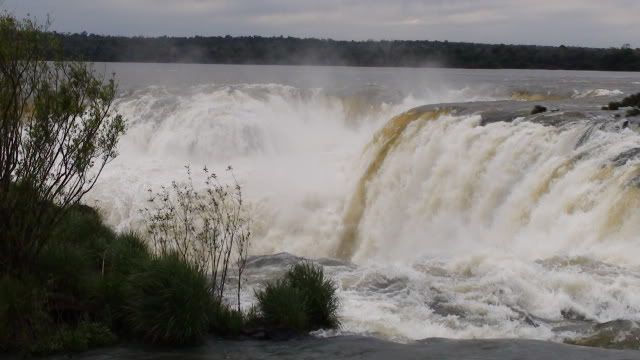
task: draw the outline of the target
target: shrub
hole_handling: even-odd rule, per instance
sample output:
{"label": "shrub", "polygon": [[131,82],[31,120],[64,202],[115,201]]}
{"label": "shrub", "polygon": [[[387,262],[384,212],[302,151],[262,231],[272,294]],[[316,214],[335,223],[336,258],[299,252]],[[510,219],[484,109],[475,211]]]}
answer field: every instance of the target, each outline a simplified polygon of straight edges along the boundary
{"label": "shrub", "polygon": [[305,311],[304,296],[300,290],[291,286],[290,282],[286,279],[280,279],[265,284],[264,288],[256,292],[256,298],[258,302],[258,306],[262,320],[268,328],[292,330],[298,332],[304,332],[309,330],[309,319]]}
{"label": "shrub", "polygon": [[295,265],[289,270],[286,276],[291,286],[301,291],[306,314],[307,314],[312,329],[323,328],[336,328],[340,325],[337,316],[339,301],[336,292],[336,286],[332,280],[325,278],[322,267],[308,262],[304,262]]}
{"label": "shrub", "polygon": [[116,238],[115,232],[103,222],[101,215],[94,209],[88,206],[82,205],[77,205],[69,209],[58,225],[54,229],[49,241],[70,244],[74,246],[81,247],[87,250],[87,254],[93,263],[94,268],[99,269],[101,268],[105,251]]}
{"label": "shrub", "polygon": [[146,243],[136,233],[125,233],[117,236],[111,244],[105,249],[102,267],[102,271],[108,274],[116,274],[126,276],[142,271],[148,264],[152,257],[151,253]]}
{"label": "shrub", "polygon": [[48,312],[52,315],[55,321],[68,322],[75,322],[83,319],[92,314],[103,305],[100,289],[101,285],[101,277],[94,267],[86,249],[69,243],[61,242],[49,242],[40,255],[36,271],[42,283],[46,284]]}
{"label": "shrub", "polygon": [[220,303],[216,301],[212,301],[211,309],[209,315],[210,324],[209,325],[209,331],[214,334],[225,337],[233,337],[238,336],[242,333],[245,323],[245,315],[240,311],[233,309],[225,303]]}
{"label": "shrub", "polygon": [[106,323],[110,323],[114,330],[119,330],[126,331],[125,320],[126,314],[124,310],[126,302],[126,286],[129,276],[144,271],[151,260],[151,255],[147,246],[141,238],[134,233],[125,233],[117,236],[109,246],[105,249],[101,271],[103,277],[102,284],[102,295],[104,298],[105,305],[101,310],[100,316]]}
{"label": "shrub", "polygon": [[127,324],[136,336],[146,342],[157,344],[174,345],[186,345],[198,343],[206,333],[209,326],[209,316],[211,304],[211,297],[207,277],[192,265],[186,262],[176,254],[167,254],[151,261],[143,272],[132,275],[127,283],[125,312]]}
{"label": "shrub", "polygon": [[264,323],[269,327],[293,330],[299,332],[315,330],[322,328],[336,328],[340,325],[337,315],[339,303],[336,292],[336,285],[330,280],[325,278],[322,267],[306,262],[294,265],[283,278],[267,283],[263,289],[256,292],[256,297],[258,301],[258,309]]}

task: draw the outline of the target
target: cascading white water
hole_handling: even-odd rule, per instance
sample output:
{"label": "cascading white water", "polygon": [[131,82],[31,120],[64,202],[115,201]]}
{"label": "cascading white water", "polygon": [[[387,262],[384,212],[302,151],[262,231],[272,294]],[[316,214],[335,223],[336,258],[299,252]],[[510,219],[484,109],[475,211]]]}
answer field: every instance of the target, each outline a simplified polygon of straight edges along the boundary
{"label": "cascading white water", "polygon": [[[415,106],[431,103],[489,100],[465,90],[440,94],[427,99],[408,97],[400,102],[386,103],[365,98],[332,96],[321,90],[306,90],[280,85],[205,85],[179,89],[152,87],[134,92],[119,100],[117,109],[130,121],[128,132],[120,145],[120,157],[108,167],[87,202],[100,205],[108,221],[121,229],[138,226],[138,209],[144,206],[147,189],[183,179],[183,165],[206,166],[219,171],[232,164],[250,202],[254,226],[253,253],[264,254],[286,251],[300,256],[335,257],[340,249],[359,266],[328,267],[341,286],[343,332],[371,333],[402,340],[437,336],[457,338],[518,337],[554,339],[570,335],[570,331],[553,331],[554,326],[563,325],[563,312],[571,311],[591,320],[636,319],[640,313],[640,217],[640,189],[636,188],[640,159],[618,155],[640,146],[640,137],[630,129],[614,132],[596,129],[587,119],[555,127],[522,120],[481,125],[479,115],[458,116],[447,112],[388,119]],[[602,96],[604,91],[597,91],[583,96]]]}
{"label": "cascading white water", "polygon": [[120,155],[107,169],[87,201],[96,202],[104,209],[107,220],[120,229],[137,226],[139,209],[143,207],[148,188],[166,185],[172,181],[184,179],[184,165],[193,166],[195,174],[204,165],[219,172],[232,164],[247,194],[254,212],[254,252],[259,254],[286,251],[302,255],[331,254],[337,240],[336,229],[341,227],[343,203],[348,196],[351,179],[358,177],[353,168],[372,132],[393,115],[424,103],[451,101],[472,98],[465,89],[448,93],[429,99],[416,99],[410,96],[395,104],[376,102],[362,96],[342,97],[332,96],[319,89],[306,90],[275,84],[249,85],[206,85],[183,88],[151,87],[137,91],[119,100],[117,110],[129,120],[129,128],[120,145]]}
{"label": "cascading white water", "polygon": [[[426,337],[518,337],[556,339],[574,335],[572,331],[553,330],[564,324],[567,313],[578,313],[581,318],[602,322],[618,319],[640,319],[640,258],[640,217],[639,160],[640,136],[630,129],[614,132],[602,130],[587,120],[556,127],[521,120],[510,123],[500,122],[482,126],[480,115],[462,116],[418,112],[406,114],[409,120],[397,126],[405,117],[396,118],[376,136],[365,158],[368,165],[350,202],[362,207],[355,224],[357,230],[341,241],[352,242],[348,255],[357,263],[367,265],[360,275],[344,275],[350,331],[374,331],[393,337],[418,339]],[[347,210],[345,224],[349,225],[351,213]]]}
{"label": "cascading white water", "polygon": [[558,255],[583,256],[622,265],[639,265],[640,201],[638,183],[640,172],[640,161],[635,157],[616,159],[626,151],[640,148],[640,137],[632,130],[613,132],[592,129],[592,124],[587,121],[556,127],[525,121],[499,122],[480,127],[480,116],[459,117],[444,115],[437,119],[409,124],[374,176],[367,179],[367,199],[358,234],[362,242],[353,255],[355,259],[382,258],[401,261],[411,257],[470,253],[508,253],[519,258],[542,259]]}

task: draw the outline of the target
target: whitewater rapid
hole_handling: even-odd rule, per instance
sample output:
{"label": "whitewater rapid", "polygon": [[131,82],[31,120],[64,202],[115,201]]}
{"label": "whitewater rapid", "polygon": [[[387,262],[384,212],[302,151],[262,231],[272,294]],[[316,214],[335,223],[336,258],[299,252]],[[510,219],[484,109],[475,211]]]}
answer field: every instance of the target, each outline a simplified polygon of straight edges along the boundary
{"label": "whitewater rapid", "polygon": [[[129,92],[118,100],[116,108],[130,123],[119,148],[120,156],[108,166],[86,202],[100,206],[107,221],[119,229],[141,229],[139,209],[144,208],[148,190],[184,178],[184,165],[189,165],[196,171],[205,165],[223,175],[227,165],[232,165],[248,199],[253,222],[253,254],[286,252],[299,256],[348,260],[325,267],[340,285],[342,332],[375,335],[401,341],[431,337],[466,338],[494,338],[513,337],[560,340],[577,332],[566,313],[578,314],[582,322],[640,318],[640,212],[640,160],[632,150],[640,147],[640,136],[630,129],[601,126],[600,120],[587,117],[553,126],[524,117],[508,122],[484,123],[480,113],[460,113],[448,108],[406,111],[427,104],[497,100],[557,100],[561,95],[519,93],[487,96],[468,88],[438,92],[426,97],[405,96],[392,101],[366,96],[339,96],[325,91],[273,84],[207,85],[181,87],[151,86]],[[619,90],[579,90],[567,98],[608,97],[621,95]]]}

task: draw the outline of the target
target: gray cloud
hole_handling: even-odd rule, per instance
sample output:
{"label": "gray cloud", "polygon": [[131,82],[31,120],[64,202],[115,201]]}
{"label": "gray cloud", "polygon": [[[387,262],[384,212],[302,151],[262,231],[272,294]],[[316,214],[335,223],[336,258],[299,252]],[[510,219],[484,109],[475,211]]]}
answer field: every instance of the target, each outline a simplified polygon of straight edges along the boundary
{"label": "gray cloud", "polygon": [[53,29],[60,31],[107,34],[152,36],[157,35],[277,35],[361,40],[366,39],[424,39],[494,43],[561,44],[606,47],[630,43],[637,46],[638,20],[640,13],[640,0],[439,0],[279,0],[4,0],[4,8],[20,16],[28,13],[41,18],[50,13],[54,21]]}

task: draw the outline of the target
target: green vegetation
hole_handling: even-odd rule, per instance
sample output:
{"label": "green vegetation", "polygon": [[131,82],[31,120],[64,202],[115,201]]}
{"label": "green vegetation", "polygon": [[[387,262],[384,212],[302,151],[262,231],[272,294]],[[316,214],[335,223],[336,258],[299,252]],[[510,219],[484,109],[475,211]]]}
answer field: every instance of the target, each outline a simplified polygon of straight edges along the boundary
{"label": "green vegetation", "polygon": [[114,325],[112,312],[121,312],[121,306],[109,296],[109,286],[116,287],[115,292],[121,292],[124,284],[111,282],[116,271],[107,257],[100,254],[107,254],[110,249],[124,246],[125,237],[116,235],[105,226],[95,211],[84,206],[73,206],[54,229],[31,269],[15,274],[5,274],[0,282],[0,323],[0,334],[14,334],[0,338],[0,349],[35,354],[80,351],[93,347],[113,344],[117,338],[115,334],[118,330]]}
{"label": "green vegetation", "polygon": [[264,288],[256,292],[256,297],[258,301],[258,308],[261,319],[268,327],[272,328],[297,332],[306,332],[319,329],[333,329],[339,326],[337,314],[339,304],[336,292],[336,285],[330,280],[325,278],[322,267],[306,262],[294,265],[283,278],[267,283]]}
{"label": "green vegetation", "polygon": [[103,253],[118,238],[102,222],[95,210],[78,205],[83,196],[92,188],[105,165],[115,157],[118,140],[124,131],[124,120],[111,110],[115,94],[115,81],[104,81],[96,77],[89,63],[61,62],[59,42],[47,30],[30,19],[18,20],[7,14],[0,14],[0,166],[0,350],[35,354],[80,349],[110,343],[115,338],[109,327],[102,324],[108,322],[104,309],[109,307],[102,292],[105,275]]}
{"label": "green vegetation", "polygon": [[125,311],[128,325],[131,331],[146,342],[173,345],[183,345],[196,344],[203,339],[209,328],[209,318],[212,301],[206,276],[192,265],[186,262],[178,254],[169,254],[152,260],[143,271],[130,277],[127,283]]}
{"label": "green vegetation", "polygon": [[117,155],[116,148],[119,137],[124,133],[124,120],[111,110],[116,90],[114,80],[104,82],[95,75],[89,64],[77,62],[45,61],[49,58],[59,59],[60,48],[55,38],[42,27],[28,19],[20,21],[6,14],[0,16],[0,137],[0,229],[0,274],[15,273],[32,268],[51,237],[51,232],[70,208],[79,202],[93,186],[104,166]]}
{"label": "green vegetation", "polygon": [[408,67],[439,66],[462,68],[487,68],[593,70],[640,71],[640,50],[628,47],[601,49],[563,46],[495,45],[440,41],[336,41],[328,39],[248,36],[242,37],[221,36],[213,37],[159,37],[155,38],[106,36],[82,33],[78,34],[55,34],[63,45],[67,58],[109,62],[172,62],[195,63],[247,64],[312,65],[379,66]]}
{"label": "green vegetation", "polygon": [[256,292],[256,296],[261,317],[266,326],[276,329],[289,330],[296,332],[303,332],[310,329],[310,322],[306,313],[304,304],[302,291],[292,286],[287,279],[279,279],[275,281],[267,283],[262,290]]}
{"label": "green vegetation", "polygon": [[626,117],[632,117],[640,115],[640,93],[638,93],[624,98],[621,102],[612,102],[607,105],[609,106],[603,106],[602,109],[605,110],[617,111],[621,108],[626,107],[631,108],[626,111]]}
{"label": "green vegetation", "polygon": [[[115,81],[102,82],[85,63],[45,61],[60,50],[55,37],[29,19],[20,21],[5,13],[0,18],[0,352],[11,352],[28,356],[76,352],[116,343],[119,339],[173,346],[197,344],[208,334],[230,337],[241,336],[255,326],[291,327],[298,333],[322,327],[337,327],[335,288],[319,268],[307,264],[294,267],[282,281],[293,296],[277,295],[275,301],[288,301],[297,307],[294,314],[303,320],[291,320],[282,305],[275,305],[273,310],[241,312],[240,294],[250,243],[250,220],[245,211],[241,188],[229,167],[234,183],[224,184],[205,167],[204,191],[196,191],[189,171],[187,183],[174,183],[151,197],[149,208],[141,211],[147,222],[148,242],[136,233],[117,233],[107,226],[96,209],[79,204],[85,194],[92,189],[104,166],[117,155],[116,146],[125,128],[124,120],[112,110],[115,93]],[[232,308],[226,301],[229,278],[233,280],[238,308]]]}

